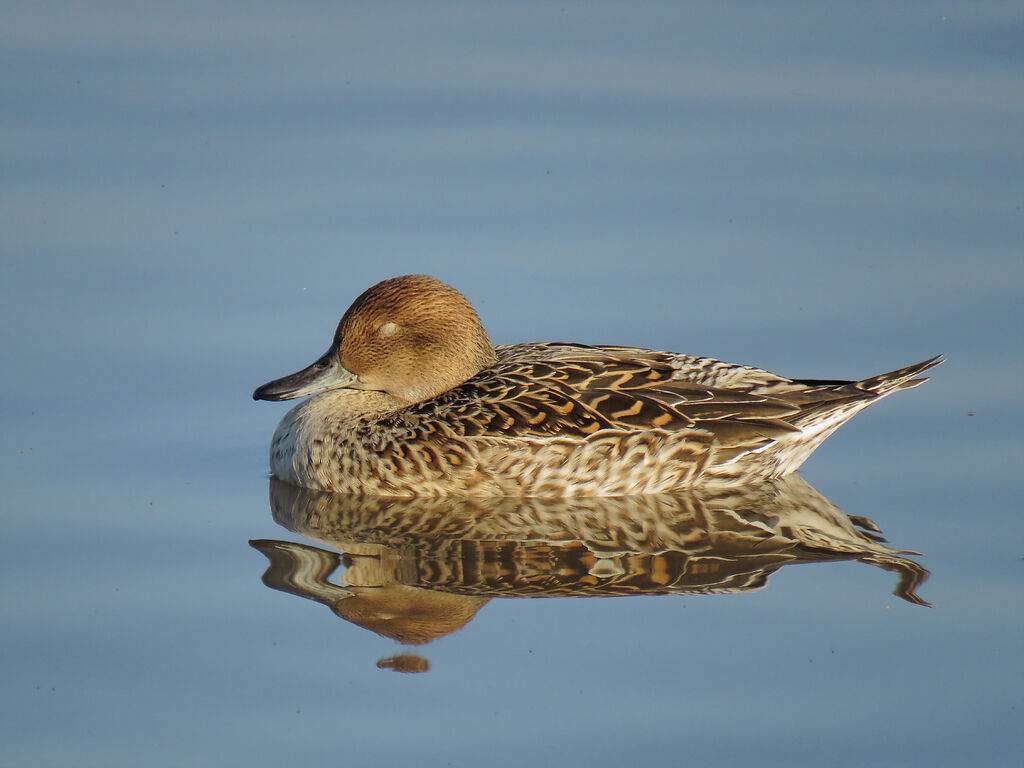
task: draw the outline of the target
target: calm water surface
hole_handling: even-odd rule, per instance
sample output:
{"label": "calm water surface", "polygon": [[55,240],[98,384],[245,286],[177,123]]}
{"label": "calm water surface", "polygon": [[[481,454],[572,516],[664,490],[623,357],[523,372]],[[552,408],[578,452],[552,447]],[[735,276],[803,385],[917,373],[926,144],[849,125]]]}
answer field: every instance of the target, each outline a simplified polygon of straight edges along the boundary
{"label": "calm water surface", "polygon": [[[1024,339],[1024,12],[1014,3],[797,4],[561,3],[319,4],[52,4],[7,7],[0,30],[0,269],[0,397],[4,535],[0,544],[0,766],[256,765],[310,761],[374,765],[627,765],[654,760],[713,765],[1019,765],[1024,749],[1024,525],[1021,513]],[[927,385],[874,406],[841,430],[807,464],[797,485],[725,500],[689,497],[586,505],[419,506],[339,503],[268,487],[266,448],[285,407],[250,401],[252,389],[321,355],[347,303],[377,279],[424,271],[456,284],[476,305],[495,343],[549,339],[632,344],[721,357],[800,377],[860,378],[944,352],[948,359]]]}

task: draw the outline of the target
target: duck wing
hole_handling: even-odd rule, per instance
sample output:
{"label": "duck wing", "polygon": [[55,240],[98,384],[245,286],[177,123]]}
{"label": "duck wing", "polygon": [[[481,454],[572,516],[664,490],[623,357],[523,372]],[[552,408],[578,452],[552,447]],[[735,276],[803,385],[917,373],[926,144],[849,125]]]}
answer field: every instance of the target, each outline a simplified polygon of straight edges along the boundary
{"label": "duck wing", "polygon": [[[595,347],[565,344],[530,344],[499,348],[499,363],[439,399],[464,427],[463,435],[502,438],[527,437],[564,437],[583,439],[602,429],[629,432],[702,430],[713,434],[722,447],[750,447],[798,430],[786,418],[798,415],[800,407],[782,397],[732,388],[726,389],[688,378],[680,360],[714,361],[626,347]],[[722,363],[730,369],[741,368],[784,382],[766,372]]]}

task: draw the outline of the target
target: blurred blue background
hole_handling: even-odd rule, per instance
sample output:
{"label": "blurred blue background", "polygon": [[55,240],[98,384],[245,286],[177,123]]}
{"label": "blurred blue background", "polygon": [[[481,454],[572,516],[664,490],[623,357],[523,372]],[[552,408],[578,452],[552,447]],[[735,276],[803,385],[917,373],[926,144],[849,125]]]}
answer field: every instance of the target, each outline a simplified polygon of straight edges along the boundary
{"label": "blurred blue background", "polygon": [[[1018,3],[679,3],[675,2],[87,3],[8,3],[0,13],[0,398],[2,462],[0,763],[15,765],[243,765],[327,758],[367,764],[619,764],[656,758],[733,765],[1016,764],[1020,760],[1024,623],[1024,526],[1021,521],[1024,337],[1024,8]],[[400,647],[259,583],[265,562],[246,540],[289,535],[273,523],[267,503],[266,447],[283,407],[250,401],[251,389],[319,357],[349,301],[376,280],[413,271],[451,282],[474,302],[495,343],[556,340],[648,346],[754,364],[794,377],[860,378],[945,352],[949,360],[928,384],[859,415],[809,461],[803,475],[849,514],[873,516],[895,546],[925,551],[927,609],[894,600],[890,575],[856,565],[809,566],[781,572],[756,596],[490,602],[466,629],[425,648],[434,668],[427,676],[394,675],[372,664]]]}

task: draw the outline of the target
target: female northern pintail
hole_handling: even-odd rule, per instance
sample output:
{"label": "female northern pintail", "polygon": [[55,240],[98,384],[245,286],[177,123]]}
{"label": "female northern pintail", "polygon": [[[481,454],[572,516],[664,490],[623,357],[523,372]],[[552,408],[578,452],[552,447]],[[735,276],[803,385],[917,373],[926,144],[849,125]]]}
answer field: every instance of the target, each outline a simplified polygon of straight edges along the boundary
{"label": "female northern pintail", "polygon": [[493,347],[468,299],[449,286],[425,275],[388,278],[362,293],[342,317],[328,352],[306,369],[264,385],[254,392],[253,399],[282,400],[317,395],[293,408],[278,425],[271,446],[271,472],[281,480],[299,486],[347,493],[402,496],[450,495],[549,496],[655,493],[715,484],[738,484],[783,476],[796,470],[822,441],[858,411],[890,393],[923,383],[918,375],[941,362],[940,357],[860,381],[790,380],[760,369],[704,358],[630,347],[600,347],[563,343],[534,343]]}

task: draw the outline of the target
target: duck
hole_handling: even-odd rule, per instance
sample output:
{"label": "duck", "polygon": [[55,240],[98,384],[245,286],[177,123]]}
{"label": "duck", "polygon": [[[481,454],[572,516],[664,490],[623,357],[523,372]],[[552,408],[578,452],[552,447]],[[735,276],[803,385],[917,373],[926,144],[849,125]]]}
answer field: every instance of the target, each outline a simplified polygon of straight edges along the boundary
{"label": "duck", "polygon": [[341,318],[328,351],[305,369],[263,385],[253,392],[254,400],[279,401],[306,398],[283,417],[270,442],[270,472],[280,481],[303,488],[363,496],[433,496],[528,497],[614,496],[671,492],[713,486],[736,486],[780,478],[794,472],[829,435],[863,408],[899,390],[915,387],[927,380],[921,374],[944,361],[941,356],[859,381],[789,379],[759,368],[702,357],[635,347],[543,342],[493,346],[472,304],[458,290],[428,275],[408,275],[382,280],[359,295]]}

